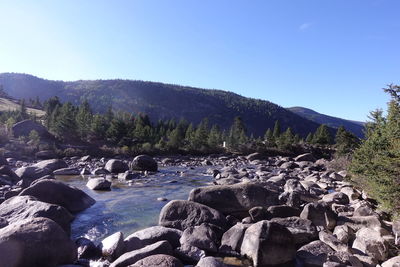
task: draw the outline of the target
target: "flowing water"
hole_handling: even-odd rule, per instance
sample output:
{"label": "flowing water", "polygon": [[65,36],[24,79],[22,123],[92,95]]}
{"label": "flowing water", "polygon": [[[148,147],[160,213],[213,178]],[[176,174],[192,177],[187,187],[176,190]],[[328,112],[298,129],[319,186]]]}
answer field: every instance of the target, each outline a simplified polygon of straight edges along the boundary
{"label": "flowing water", "polygon": [[99,241],[108,235],[121,230],[126,236],[138,230],[151,226],[157,225],[160,210],[168,202],[164,201],[158,201],[157,198],[162,197],[169,200],[178,199],[187,199],[191,189],[197,187],[211,184],[212,176],[205,174],[208,167],[196,167],[192,169],[185,167],[161,167],[158,173],[150,175],[141,179],[132,180],[131,184],[114,180],[111,191],[95,191],[91,190],[86,187],[87,179],[80,176],[68,177],[56,177],[61,180],[72,186],[76,186],[94,198],[96,202],[93,206],[78,214],[72,224],[72,239],[83,236],[95,241]]}

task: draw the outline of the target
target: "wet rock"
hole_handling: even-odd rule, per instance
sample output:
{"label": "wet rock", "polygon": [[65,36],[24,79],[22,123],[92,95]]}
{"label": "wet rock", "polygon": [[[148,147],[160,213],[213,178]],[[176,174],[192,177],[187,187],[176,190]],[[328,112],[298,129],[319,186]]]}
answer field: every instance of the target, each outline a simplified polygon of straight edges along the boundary
{"label": "wet rock", "polygon": [[333,230],[336,224],[336,216],[334,212],[324,203],[310,203],[306,205],[305,205],[303,210],[300,215],[300,218],[311,220],[316,227],[317,225],[317,228],[324,229]]}
{"label": "wet rock", "polygon": [[82,237],[79,237],[75,242],[77,249],[78,255],[78,259],[97,259],[101,257],[102,253],[100,249],[90,240],[86,238]]}
{"label": "wet rock", "polygon": [[109,266],[112,267],[125,267],[134,264],[140,260],[150,256],[159,254],[172,255],[172,248],[170,244],[166,241],[160,241],[153,244],[147,246],[141,249],[140,249],[125,253],[122,255]]}
{"label": "wet rock", "polygon": [[241,247],[241,254],[246,256],[252,259],[255,266],[271,265],[275,265],[287,263],[293,260],[296,252],[291,232],[283,226],[273,222],[261,221],[252,225],[246,230]]}
{"label": "wet rock", "polygon": [[81,172],[80,170],[80,175],[90,175],[91,173],[89,169],[85,167],[86,168],[82,168]]}
{"label": "wet rock", "polygon": [[156,254],[158,255],[153,255],[145,258],[137,262],[133,265],[130,266],[132,267],[183,267],[184,265],[176,258],[172,256],[161,254]]}
{"label": "wet rock", "polygon": [[64,168],[58,169],[53,172],[54,175],[78,175],[80,174],[80,170],[78,168],[74,167],[67,167],[69,168]]}
{"label": "wet rock", "polygon": [[226,228],[227,224],[226,220],[223,214],[216,210],[205,205],[190,201],[178,200],[173,200],[163,207],[160,213],[159,221],[159,225],[178,229],[183,230],[191,226],[201,225],[203,223],[207,223],[212,224],[218,226],[222,228]]}
{"label": "wet rock", "polygon": [[111,260],[112,261],[116,259],[124,253],[125,246],[124,245],[124,238],[122,232],[117,232],[107,237],[103,240],[101,242],[101,248],[103,257],[104,257]]}
{"label": "wet rock", "polygon": [[201,259],[200,260],[197,264],[196,267],[228,267],[228,265],[224,264],[223,261],[220,260],[214,257],[209,256]]}
{"label": "wet rock", "polygon": [[[193,189],[189,195],[189,200],[203,204],[213,208],[225,214],[246,216],[251,208],[258,206],[269,206],[278,204],[278,193],[265,188],[260,185],[251,183],[245,184],[225,185],[201,187]],[[229,202],[229,205],[225,204]]]}
{"label": "wet rock", "polygon": [[31,186],[23,190],[20,194],[22,196],[26,195],[35,197],[40,201],[57,205],[61,206],[65,208],[72,213],[76,213],[84,210],[94,204],[95,200],[81,190],[67,185],[59,181],[53,180],[42,180]]}
{"label": "wet rock", "polygon": [[334,252],[334,250],[326,244],[323,242],[319,240],[317,240],[303,246],[297,251],[296,256],[297,262],[302,266],[306,266],[313,267],[322,266],[327,260],[328,255]]}
{"label": "wet rock", "polygon": [[50,159],[46,160],[43,160],[31,166],[36,167],[43,169],[46,168],[52,171],[59,170],[57,169],[67,168],[68,166],[66,162],[64,160],[60,159]]}
{"label": "wet rock", "polygon": [[219,243],[217,235],[209,226],[203,223],[203,224],[185,229],[180,239],[181,246],[193,246],[201,249],[207,251],[214,252],[218,252],[218,243]]}
{"label": "wet rock", "polygon": [[240,251],[243,239],[245,232],[250,225],[246,224],[238,223],[230,228],[230,229],[223,234],[221,241],[220,251],[227,253],[229,253],[233,251],[240,253]]}
{"label": "wet rock", "polygon": [[296,245],[300,245],[311,242],[312,241],[317,239],[318,237],[318,233],[316,228],[312,222],[310,220],[297,217],[290,217],[286,218],[274,218],[269,221],[274,222],[286,227],[292,234],[294,242]]}
{"label": "wet rock", "polygon": [[68,264],[72,263],[76,260],[77,254],[75,244],[69,238],[65,231],[55,222],[47,218],[35,218],[27,220],[23,220],[0,229],[0,248],[1,262],[2,266],[36,266],[51,267],[63,264]]}
{"label": "wet rock", "polygon": [[130,166],[132,170],[147,171],[151,171],[156,172],[158,169],[157,162],[151,157],[147,155],[139,155],[133,159]]}
{"label": "wet rock", "polygon": [[372,229],[367,228],[363,228],[356,232],[356,238],[353,243],[353,249],[356,249],[370,256],[379,261],[385,261],[388,256],[388,244],[383,238],[380,233]]}
{"label": "wet rock", "polygon": [[66,233],[70,233],[70,224],[74,218],[66,209],[60,206],[47,203],[39,201],[33,197],[29,196],[15,196],[3,202],[0,206],[0,217],[6,219],[10,224],[19,222],[19,221],[27,219],[32,219],[40,217],[48,218],[54,221],[60,225]]}
{"label": "wet rock", "polygon": [[140,178],[140,174],[138,173],[134,173],[130,171],[127,170],[127,171],[118,174],[118,179],[121,180],[131,180],[135,179]]}
{"label": "wet rock", "polygon": [[86,185],[89,189],[96,190],[108,191],[111,190],[111,182],[104,178],[98,177],[100,178],[90,178],[87,183]]}
{"label": "wet rock", "polygon": [[128,170],[129,170],[128,164],[120,160],[116,159],[111,159],[109,160],[108,160],[105,166],[105,169],[111,173],[123,173]]}
{"label": "wet rock", "polygon": [[125,245],[126,252],[142,248],[146,246],[163,240],[168,241],[170,245],[174,248],[181,246],[179,240],[182,235],[182,231],[176,229],[159,226],[152,226],[154,227],[149,227],[142,230],[136,232],[128,236],[124,241]]}

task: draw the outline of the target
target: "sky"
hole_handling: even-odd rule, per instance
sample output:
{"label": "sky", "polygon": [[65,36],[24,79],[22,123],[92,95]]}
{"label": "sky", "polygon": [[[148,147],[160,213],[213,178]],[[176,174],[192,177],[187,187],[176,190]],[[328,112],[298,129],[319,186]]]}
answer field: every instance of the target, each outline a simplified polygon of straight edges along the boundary
{"label": "sky", "polygon": [[381,89],[391,83],[400,84],[400,1],[394,0],[181,0],[114,0],[110,1],[94,0],[79,1],[75,0],[0,0],[0,72],[28,73],[42,78],[68,81],[84,79],[131,79],[163,82],[205,88],[227,90],[249,97],[267,100],[284,107],[301,106],[313,109],[321,113],[353,120],[365,121],[370,111],[379,108],[385,109],[389,98]]}

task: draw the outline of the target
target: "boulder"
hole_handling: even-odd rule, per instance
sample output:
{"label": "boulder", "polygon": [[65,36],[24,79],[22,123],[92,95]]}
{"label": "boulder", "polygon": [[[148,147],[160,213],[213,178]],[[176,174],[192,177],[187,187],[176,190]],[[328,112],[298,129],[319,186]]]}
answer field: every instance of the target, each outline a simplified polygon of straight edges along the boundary
{"label": "boulder", "polygon": [[353,229],[347,225],[337,225],[334,230],[333,233],[337,238],[339,241],[345,244],[349,244],[353,242],[355,237],[355,234]]}
{"label": "boulder", "polygon": [[151,171],[156,172],[158,169],[157,162],[151,157],[147,155],[139,155],[134,158],[130,166],[132,170],[147,171]]}
{"label": "boulder", "polygon": [[223,261],[218,259],[214,257],[209,256],[201,259],[200,260],[195,267],[228,267],[228,265],[224,264]]}
{"label": "boulder", "polygon": [[399,267],[400,265],[400,256],[395,256],[397,257],[394,257],[386,261],[381,264],[382,267]]}
{"label": "boulder", "polygon": [[319,239],[326,244],[336,251],[349,252],[349,249],[346,243],[342,243],[338,238],[329,232],[325,230],[323,230],[319,232]]}
{"label": "boulder", "polygon": [[52,174],[51,170],[47,168],[41,168],[33,166],[27,166],[29,167],[24,167],[18,168],[15,172],[22,180],[22,187],[26,187],[30,186],[32,182],[44,176]]}
{"label": "boulder", "polygon": [[301,266],[316,267],[323,266],[323,265],[327,260],[329,254],[334,253],[333,249],[323,242],[319,240],[317,240],[303,246],[297,251],[296,256],[297,263]]}
{"label": "boulder", "polygon": [[58,169],[53,172],[54,175],[72,175],[70,176],[75,175],[73,176],[78,175],[80,174],[80,172],[79,168],[73,167],[67,167],[69,168],[64,168]]}
{"label": "boulder", "polygon": [[47,218],[32,218],[34,219],[23,220],[0,229],[0,244],[1,266],[10,266],[31,267],[36,266],[47,267],[51,267],[63,264],[73,264],[77,257],[76,247],[62,228],[55,222]]}
{"label": "boulder", "polygon": [[288,217],[299,216],[301,212],[302,211],[298,209],[290,206],[284,205],[277,205],[275,206],[271,206],[267,209],[270,214],[272,218],[283,218]]}
{"label": "boulder", "polygon": [[4,157],[0,155],[0,166],[7,165],[9,164],[5,157]]}
{"label": "boulder", "polygon": [[60,159],[50,159],[46,160],[43,160],[31,166],[41,168],[43,169],[46,168],[52,171],[59,170],[57,169],[67,168],[68,166],[66,162],[64,160]]}
{"label": "boulder", "polygon": [[184,266],[180,261],[180,260],[172,256],[163,254],[159,254],[155,255],[149,256],[141,260],[140,260],[133,265],[130,266],[132,267],[184,267]]}
{"label": "boulder", "polygon": [[363,228],[356,232],[356,238],[353,243],[353,249],[356,249],[372,257],[378,261],[385,261],[388,256],[388,245],[385,239],[381,235],[380,233],[372,229],[368,228]]}
{"label": "boulder", "polygon": [[94,204],[95,200],[78,188],[72,187],[63,183],[59,181],[53,180],[42,180],[27,188],[22,191],[19,195],[23,196],[25,195],[32,196],[36,198],[40,201],[49,203],[61,206],[65,208],[72,213],[76,213],[84,210]]}
{"label": "boulder", "polygon": [[315,162],[316,160],[314,156],[310,153],[306,153],[304,154],[298,155],[294,160],[297,162],[306,161]]}
{"label": "boulder", "polygon": [[107,237],[101,241],[101,248],[103,257],[104,257],[111,260],[112,261],[116,259],[124,253],[124,240],[122,232],[117,232]]}
{"label": "boulder", "polygon": [[22,220],[27,220],[36,218],[41,217],[49,218],[57,223],[63,228],[66,233],[70,234],[70,224],[74,218],[66,209],[60,206],[47,203],[39,201],[31,196],[15,196],[3,202],[0,206],[0,217],[6,219],[10,224],[18,222]]}
{"label": "boulder", "polygon": [[[327,258],[327,259],[328,260],[326,261],[337,265],[329,265],[332,266],[347,266],[358,267],[362,267],[364,266],[362,262],[355,256],[351,253],[346,251],[335,251],[337,252],[330,253]],[[325,267],[326,263],[324,263]]]}
{"label": "boulder", "polygon": [[383,225],[377,216],[352,216],[354,217],[339,216],[337,219],[337,225],[346,225],[350,227],[354,230],[357,231],[365,227],[373,229],[374,228],[379,228]]}
{"label": "boulder", "polygon": [[13,135],[16,137],[25,136],[29,136],[32,130],[36,131],[39,135],[41,138],[46,139],[54,139],[54,138],[47,130],[43,125],[37,122],[30,120],[23,120],[13,125],[12,128]]}
{"label": "boulder", "polygon": [[0,174],[8,176],[13,183],[15,183],[19,181],[20,179],[20,177],[13,171],[9,165],[3,165],[1,166],[0,167]]}
{"label": "boulder", "polygon": [[42,150],[44,151],[40,151],[36,153],[35,152],[35,157],[38,159],[53,159],[57,157],[57,154],[52,150]]}
{"label": "boulder", "polygon": [[94,175],[106,175],[111,173],[107,170],[103,168],[97,168],[93,170],[92,170],[91,174]]}
{"label": "boulder", "polygon": [[253,222],[256,222],[264,220],[268,220],[272,218],[272,216],[266,207],[256,206],[258,207],[254,207],[249,210],[249,214]]}
{"label": "boulder", "polygon": [[134,264],[140,260],[146,258],[146,257],[159,254],[172,255],[172,248],[168,241],[159,241],[159,242],[149,245],[141,249],[140,249],[125,253],[122,255],[109,266],[112,267],[125,267]]}
{"label": "boulder", "polygon": [[289,217],[285,218],[274,218],[269,221],[274,222],[286,227],[292,234],[295,245],[302,245],[310,242],[314,240],[318,239],[318,232],[315,226],[310,220],[297,217]]}
{"label": "boulder", "polygon": [[124,240],[125,246],[125,250],[128,252],[133,250],[140,249],[146,246],[163,240],[168,241],[170,245],[174,248],[181,246],[179,240],[182,235],[182,231],[177,229],[169,228],[161,226],[152,226],[154,227],[149,227],[142,230],[136,232],[130,235]]}
{"label": "boulder", "polygon": [[184,262],[186,263],[190,263],[194,265],[196,263],[206,256],[206,252],[196,247],[190,246],[183,246],[176,248],[174,251],[174,255]]}
{"label": "boulder", "polygon": [[247,160],[252,161],[257,160],[261,160],[265,158],[263,155],[257,152],[255,153],[249,154],[246,158]]}
{"label": "boulder", "polygon": [[124,171],[126,172],[120,173],[118,175],[118,179],[121,180],[130,180],[135,179],[140,177],[140,173],[137,173],[129,171]]}
{"label": "boulder", "polygon": [[323,201],[331,205],[331,204],[335,203],[336,204],[340,204],[344,205],[349,204],[350,201],[348,196],[345,194],[341,192],[334,192],[323,196],[322,201]]}
{"label": "boulder", "polygon": [[7,220],[4,218],[0,217],[0,229],[5,227],[9,224]]}
{"label": "boulder", "polygon": [[90,178],[87,183],[86,185],[89,189],[96,190],[101,190],[106,191],[111,190],[111,185],[112,183],[106,179],[101,177],[97,178]]}
{"label": "boulder", "polygon": [[304,206],[303,210],[300,215],[300,218],[311,220],[316,227],[317,225],[317,228],[324,229],[333,230],[336,224],[336,215],[330,208],[327,204],[323,203],[309,203]]}
{"label": "boulder", "polygon": [[227,231],[223,234],[221,241],[220,251],[225,252],[230,252],[235,251],[239,253],[241,248],[242,243],[245,232],[250,225],[248,224],[247,224],[238,223],[233,226]]}
{"label": "boulder", "polygon": [[262,206],[266,207],[278,204],[278,193],[268,189],[260,185],[251,183],[245,183],[247,184],[224,185],[202,187],[193,189],[189,195],[189,200],[206,205],[228,215],[228,214],[240,217],[245,217],[250,209],[257,206]]}
{"label": "boulder", "polygon": [[218,237],[216,233],[208,225],[204,223],[198,226],[189,227],[183,231],[183,233],[180,239],[181,246],[193,246],[209,252],[217,252],[219,243]]}
{"label": "boulder", "polygon": [[191,226],[201,225],[203,223],[207,223],[212,224],[225,229],[227,227],[227,223],[226,219],[224,215],[218,211],[205,205],[190,201],[180,200],[174,200],[166,204],[162,209],[160,213],[159,221],[159,225],[178,229],[183,230]]}
{"label": "boulder", "polygon": [[111,173],[123,173],[128,170],[129,170],[128,164],[127,164],[121,160],[115,159],[111,159],[109,160],[108,160],[105,166],[105,169],[109,171]]}
{"label": "boulder", "polygon": [[241,247],[241,254],[252,259],[254,266],[274,265],[283,264],[290,262],[294,259],[296,252],[291,232],[283,226],[273,222],[265,221],[261,221],[252,225],[246,230]]}
{"label": "boulder", "polygon": [[97,259],[101,257],[102,253],[101,249],[96,246],[92,241],[86,238],[82,237],[79,237],[75,242],[77,249],[78,255],[78,259]]}

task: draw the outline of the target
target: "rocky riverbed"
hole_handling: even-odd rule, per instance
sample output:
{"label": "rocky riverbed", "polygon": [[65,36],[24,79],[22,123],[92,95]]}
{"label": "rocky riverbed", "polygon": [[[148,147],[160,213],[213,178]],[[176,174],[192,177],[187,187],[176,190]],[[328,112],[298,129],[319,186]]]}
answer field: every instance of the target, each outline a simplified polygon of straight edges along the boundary
{"label": "rocky riverbed", "polygon": [[[77,158],[51,159],[38,162],[26,162],[11,158],[0,159],[0,267],[29,266],[177,266],[189,265],[201,266],[375,266],[379,264],[385,267],[400,264],[395,237],[400,228],[397,222],[391,222],[386,214],[378,211],[376,202],[347,182],[345,171],[336,172],[327,170],[327,160],[316,159],[309,153],[294,158],[282,157],[265,157],[256,153],[246,156],[215,156],[204,158],[177,157],[171,158],[152,158],[144,155],[131,159],[98,159],[89,157]],[[129,210],[129,202],[134,207],[135,193],[128,188],[139,190],[153,190],[156,186],[169,188],[167,195],[155,190],[153,195],[147,195],[143,202],[157,202],[159,214],[148,215],[144,210],[142,217],[148,222],[138,225],[99,225],[104,219],[97,220],[95,215],[112,220],[116,216],[123,216],[124,211]],[[109,213],[102,217],[98,214],[104,214],[105,208]]]}

